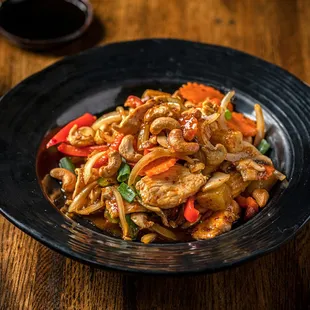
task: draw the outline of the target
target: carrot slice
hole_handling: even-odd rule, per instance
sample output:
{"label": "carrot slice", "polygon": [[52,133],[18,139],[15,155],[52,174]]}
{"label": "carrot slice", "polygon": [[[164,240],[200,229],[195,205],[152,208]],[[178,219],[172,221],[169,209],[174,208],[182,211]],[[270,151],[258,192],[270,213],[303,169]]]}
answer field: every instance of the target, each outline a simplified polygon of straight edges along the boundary
{"label": "carrot slice", "polygon": [[[203,101],[207,98],[209,98],[212,103],[216,104],[219,106],[221,104],[221,100],[224,98],[224,94],[212,87],[201,84],[188,82],[188,83],[182,86],[179,90],[181,96],[195,104],[198,104]],[[233,112],[233,107],[231,103],[228,104],[228,109]]]}
{"label": "carrot slice", "polygon": [[236,197],[236,200],[240,207],[245,208],[246,208],[250,207],[256,209],[254,208],[258,208],[258,204],[256,202],[252,197],[247,197],[240,196]]}
{"label": "carrot slice", "polygon": [[227,122],[228,127],[234,130],[240,131],[245,137],[251,136],[255,136],[257,133],[256,123],[252,120],[244,116],[243,114],[235,112],[232,112],[232,118],[228,121]]}
{"label": "carrot slice", "polygon": [[162,158],[157,159],[147,165],[140,174],[143,175],[145,174],[146,175],[150,177],[154,175],[156,175],[162,173],[166,171],[173,166],[174,166],[177,161],[177,158],[166,157],[162,157]]}
{"label": "carrot slice", "polygon": [[265,169],[265,171],[260,179],[266,180],[270,178],[273,173],[274,173],[275,169],[273,166],[268,165],[264,165]]}
{"label": "carrot slice", "polygon": [[182,86],[179,90],[181,95],[186,99],[192,101],[192,102],[197,104],[201,102],[207,98],[207,97],[212,98],[217,98],[221,99],[225,96],[220,92],[212,87],[201,84],[188,82],[188,83]]}
{"label": "carrot slice", "polygon": [[246,221],[250,219],[256,214],[258,213],[259,207],[257,203],[252,197],[247,197],[239,196],[235,198],[240,207],[245,208],[245,212],[244,219]]}

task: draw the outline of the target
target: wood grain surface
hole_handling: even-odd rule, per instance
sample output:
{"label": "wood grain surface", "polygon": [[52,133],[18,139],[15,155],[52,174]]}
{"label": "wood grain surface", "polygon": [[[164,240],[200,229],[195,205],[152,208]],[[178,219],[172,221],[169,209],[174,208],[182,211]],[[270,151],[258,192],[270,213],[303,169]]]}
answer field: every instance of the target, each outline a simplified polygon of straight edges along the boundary
{"label": "wood grain surface", "polygon": [[[172,278],[166,277],[134,276],[97,270],[68,259],[52,251],[34,240],[16,228],[5,219],[0,217],[0,310],[26,309],[181,309],[310,309],[310,224],[305,225],[295,238],[272,253],[236,268],[210,275]],[[22,50],[9,44],[4,38],[0,38],[0,95],[2,95],[21,80],[53,63],[62,57],[93,46],[116,41],[155,37],[170,37],[228,46],[247,52],[279,65],[310,84],[310,0],[172,0],[93,0],[96,19],[89,32],[82,38],[66,46],[47,53],[34,53]]]}

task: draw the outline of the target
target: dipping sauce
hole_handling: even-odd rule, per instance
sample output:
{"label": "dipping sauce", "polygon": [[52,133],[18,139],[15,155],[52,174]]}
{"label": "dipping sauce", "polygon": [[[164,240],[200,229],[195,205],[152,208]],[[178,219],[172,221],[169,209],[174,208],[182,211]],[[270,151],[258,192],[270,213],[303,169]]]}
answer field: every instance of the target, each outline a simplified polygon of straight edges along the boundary
{"label": "dipping sauce", "polygon": [[87,7],[82,1],[76,0],[67,1],[65,0],[7,0],[0,6],[0,26],[7,32],[16,36],[31,40],[49,40],[67,36],[79,30],[84,24],[87,18]]}

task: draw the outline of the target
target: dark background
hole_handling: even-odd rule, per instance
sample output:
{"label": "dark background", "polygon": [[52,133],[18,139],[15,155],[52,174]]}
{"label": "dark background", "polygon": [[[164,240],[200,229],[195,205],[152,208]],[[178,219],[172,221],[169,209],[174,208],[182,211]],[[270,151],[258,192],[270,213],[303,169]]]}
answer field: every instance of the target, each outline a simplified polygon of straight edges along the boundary
{"label": "dark background", "polygon": [[[176,278],[141,276],[131,276],[94,269],[66,258],[50,250],[23,233],[2,217],[0,221],[0,309],[164,309],[310,309],[310,224],[305,225],[295,238],[272,253],[236,268],[210,275]],[[92,0],[96,17],[88,33],[81,38],[61,48],[40,54],[18,49],[0,37],[0,96],[30,74],[40,70],[64,56],[92,46],[116,41],[155,37],[170,37],[228,46],[250,53],[285,68],[305,82],[310,83],[310,0],[173,0]]]}

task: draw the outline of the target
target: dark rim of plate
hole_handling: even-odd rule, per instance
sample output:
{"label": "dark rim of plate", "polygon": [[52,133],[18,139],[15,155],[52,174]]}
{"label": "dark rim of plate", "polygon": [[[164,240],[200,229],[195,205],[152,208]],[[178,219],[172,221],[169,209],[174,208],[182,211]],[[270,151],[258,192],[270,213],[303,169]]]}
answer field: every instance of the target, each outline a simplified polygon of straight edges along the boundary
{"label": "dark rim of plate", "polygon": [[[146,246],[140,243],[124,241],[95,232],[76,224],[56,211],[52,213],[54,217],[47,221],[52,208],[44,197],[35,176],[34,166],[29,168],[31,180],[24,181],[35,189],[29,195],[33,203],[41,203],[43,209],[49,205],[50,209],[39,215],[37,221],[42,215],[45,221],[33,223],[32,218],[27,219],[14,205],[10,205],[7,197],[0,197],[1,213],[14,224],[22,230],[49,247],[76,260],[96,266],[116,270],[157,274],[180,274],[204,272],[210,272],[233,266],[271,251],[290,238],[306,223],[310,215],[310,206],[307,202],[310,170],[310,138],[309,134],[310,122],[308,116],[310,112],[310,87],[286,71],[261,59],[233,49],[224,47],[171,39],[149,39],[116,43],[92,49],[64,59],[26,79],[5,95],[1,101],[1,107],[6,111],[10,104],[19,104],[18,94],[34,94],[31,86],[40,80],[47,84],[51,75],[57,76],[64,66],[68,65],[73,76],[78,65],[87,67],[90,59],[98,57],[103,61],[118,62],[127,53],[134,56],[125,56],[132,60],[143,56],[147,57],[150,51],[161,50],[165,59],[176,52],[176,58],[187,62],[186,67],[191,65],[188,55],[195,56],[195,61],[202,61],[203,55],[221,63],[225,59],[228,74],[239,68],[242,73],[247,71],[242,66],[246,64],[253,70],[253,81],[260,73],[260,89],[264,90],[258,101],[265,101],[276,92],[280,92],[275,96],[282,106],[272,105],[267,107],[282,121],[287,119],[287,112],[291,113],[284,130],[289,138],[289,149],[293,151],[288,188],[280,191],[281,206],[273,214],[267,207],[252,220],[234,230],[210,240],[170,244],[151,244]],[[19,166],[15,163],[22,156],[34,164],[35,156],[19,146],[13,145],[11,139],[1,157],[4,162],[0,177],[0,188],[9,194],[9,189],[16,188],[21,177],[18,173],[18,168],[25,169],[23,165]],[[167,72],[165,79],[187,79],[177,70]],[[238,79],[233,81],[240,86],[245,84],[244,77],[237,75]],[[203,72],[201,76],[188,76],[189,80],[204,81]],[[24,210],[31,216],[31,206],[27,205]],[[9,174],[11,178],[6,184],[5,173]],[[253,83],[253,94],[258,94],[256,87]],[[215,67],[213,76],[217,75]],[[45,134],[40,132],[41,139]],[[5,137],[0,137],[6,143]],[[13,153],[15,158],[9,158]],[[264,222],[264,227],[259,226]]]}

